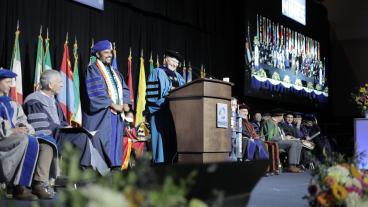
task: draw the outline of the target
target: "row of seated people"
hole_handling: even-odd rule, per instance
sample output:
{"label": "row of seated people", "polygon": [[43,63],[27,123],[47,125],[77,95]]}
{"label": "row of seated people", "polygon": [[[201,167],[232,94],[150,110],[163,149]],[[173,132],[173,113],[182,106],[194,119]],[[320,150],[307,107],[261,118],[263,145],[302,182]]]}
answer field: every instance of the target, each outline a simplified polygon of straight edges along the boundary
{"label": "row of seated people", "polygon": [[313,165],[310,154],[314,153],[317,157],[322,154],[323,149],[330,153],[332,150],[330,143],[325,137],[320,136],[320,129],[318,126],[316,118],[313,115],[307,114],[303,116],[299,113],[286,112],[282,110],[276,109],[270,113],[266,113],[262,116],[259,112],[255,113],[253,121],[249,121],[249,107],[245,104],[239,104],[239,113],[242,117],[243,129],[242,127],[243,143],[243,160],[249,160],[253,159],[254,154],[257,150],[260,159],[265,159],[265,152],[267,152],[270,163],[268,174],[278,174],[280,171],[280,150],[287,152],[287,163],[288,161],[287,171],[295,173],[303,172],[303,171],[307,165]]}
{"label": "row of seated people", "polygon": [[[111,167],[111,162],[108,155],[109,151],[105,147],[106,143],[99,133],[91,133],[87,131],[71,129],[66,120],[60,104],[55,97],[61,90],[63,86],[60,73],[54,70],[48,70],[42,73],[40,79],[40,89],[26,97],[23,107],[19,105],[8,96],[12,82],[12,78],[16,78],[16,74],[6,69],[0,69],[0,121],[1,125],[0,132],[0,182],[6,184],[8,188],[12,190],[13,198],[23,200],[50,199],[54,197],[54,192],[49,183],[49,179],[56,179],[60,172],[58,165],[58,153],[61,152],[66,142],[70,143],[80,151],[80,164],[81,168],[91,168],[103,175],[109,172]],[[127,113],[127,128],[126,132],[131,134],[123,140],[127,142],[137,137],[134,129],[132,113]],[[131,145],[125,144],[142,154],[143,148],[141,144],[135,144]],[[125,153],[123,156],[130,156]]]}

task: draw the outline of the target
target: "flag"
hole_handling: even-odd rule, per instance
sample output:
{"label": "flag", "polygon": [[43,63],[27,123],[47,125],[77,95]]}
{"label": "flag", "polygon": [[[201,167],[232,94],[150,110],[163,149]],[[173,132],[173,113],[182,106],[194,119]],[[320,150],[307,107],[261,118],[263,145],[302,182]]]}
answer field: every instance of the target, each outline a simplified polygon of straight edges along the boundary
{"label": "flag", "polygon": [[117,70],[118,70],[117,63],[117,59],[116,52],[115,41],[113,44],[113,54],[112,67]]}
{"label": "flag", "polygon": [[[91,65],[95,63],[96,61],[96,57],[95,56],[91,54],[90,57],[89,64],[87,65]],[[90,46],[91,50],[94,44],[94,40],[92,38],[91,47]]]}
{"label": "flag", "polygon": [[187,77],[186,72],[187,74],[185,61],[184,59],[183,67],[182,71],[183,69],[182,73],[184,73],[182,75],[185,83],[186,81],[186,75]]}
{"label": "flag", "polygon": [[156,63],[156,67],[157,69],[160,65],[159,61],[159,57],[157,53]]}
{"label": "flag", "polygon": [[154,69],[153,59],[152,58],[152,53],[151,51],[149,63],[151,63],[149,65],[150,73],[152,73]]}
{"label": "flag", "polygon": [[49,43],[48,28],[47,30],[47,35],[45,41],[45,51],[44,60],[43,67],[43,71],[47,70],[52,69],[51,57],[50,54],[49,47]]}
{"label": "flag", "polygon": [[15,33],[15,38],[12,56],[10,70],[18,75],[15,79],[12,79],[12,84],[9,95],[13,100],[19,104],[23,104],[23,99],[22,80],[21,59],[20,58],[19,37],[20,32],[19,30],[19,23],[18,21],[17,28],[17,29]]}
{"label": "flag", "polygon": [[188,68],[187,79],[187,83],[191,82],[192,80],[192,71],[191,64],[189,61]]}
{"label": "flag", "polygon": [[135,107],[134,100],[134,94],[133,85],[132,68],[132,63],[131,48],[130,48],[128,60],[128,76],[127,80],[128,84],[128,88],[130,93],[130,99],[132,104],[131,104],[133,111],[134,109],[134,105]]}
{"label": "flag", "polygon": [[73,70],[73,76],[74,96],[74,112],[71,121],[73,125],[80,126],[82,125],[82,113],[81,109],[80,92],[79,72],[78,63],[79,65],[78,58],[78,48],[77,41],[75,38],[75,42],[73,48],[74,63]]}
{"label": "flag", "polygon": [[58,95],[58,98],[60,102],[61,107],[63,111],[66,116],[67,122],[71,126],[71,122],[72,116],[74,112],[74,90],[73,79],[73,75],[70,62],[68,44],[68,34],[66,40],[64,44],[64,49],[63,56],[60,68],[61,78],[62,76],[63,86],[64,86],[61,91]]}
{"label": "flag", "polygon": [[[143,112],[145,109],[146,99],[146,80],[144,64],[143,51],[143,49],[141,53],[140,62],[139,81],[137,95],[137,102],[136,111],[135,126],[137,126],[141,123],[144,123],[145,121],[145,117],[143,116]],[[142,124],[142,127],[144,127],[144,124]]]}
{"label": "flag", "polygon": [[34,82],[33,86],[35,91],[36,90],[37,90],[39,86],[40,78],[42,71],[43,64],[44,52],[43,44],[42,31],[42,25],[40,29],[40,35],[39,33],[38,40],[37,53],[35,67]]}

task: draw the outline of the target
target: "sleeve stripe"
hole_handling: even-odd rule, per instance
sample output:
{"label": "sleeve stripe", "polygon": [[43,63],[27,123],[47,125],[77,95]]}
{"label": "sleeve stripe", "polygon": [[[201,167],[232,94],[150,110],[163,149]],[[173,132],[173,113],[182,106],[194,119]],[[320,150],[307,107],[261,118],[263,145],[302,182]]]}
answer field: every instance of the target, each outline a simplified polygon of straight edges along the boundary
{"label": "sleeve stripe", "polygon": [[159,84],[161,82],[157,81],[148,81],[147,84]]}
{"label": "sleeve stripe", "polygon": [[97,85],[87,86],[87,90],[103,89],[104,89],[104,86],[101,84],[95,84]]}
{"label": "sleeve stripe", "polygon": [[90,83],[98,81],[102,80],[101,79],[101,77],[95,77],[93,78],[87,79],[86,82],[87,84]]}
{"label": "sleeve stripe", "polygon": [[88,93],[89,97],[91,98],[96,97],[102,95],[106,95],[106,92],[101,90],[98,91],[90,93]]}
{"label": "sleeve stripe", "polygon": [[146,97],[147,99],[150,98],[159,98],[159,95],[158,94],[154,95],[148,95],[147,93]]}
{"label": "sleeve stripe", "polygon": [[27,118],[28,118],[29,121],[36,119],[46,119],[47,117],[48,116],[44,113],[31,113],[33,114],[29,114]]}
{"label": "sleeve stripe", "polygon": [[49,122],[44,121],[40,121],[38,122],[34,122],[30,124],[35,128],[35,129],[45,127],[49,127],[50,126]]}
{"label": "sleeve stripe", "polygon": [[160,88],[147,88],[146,90],[147,92],[152,91],[160,91]]}

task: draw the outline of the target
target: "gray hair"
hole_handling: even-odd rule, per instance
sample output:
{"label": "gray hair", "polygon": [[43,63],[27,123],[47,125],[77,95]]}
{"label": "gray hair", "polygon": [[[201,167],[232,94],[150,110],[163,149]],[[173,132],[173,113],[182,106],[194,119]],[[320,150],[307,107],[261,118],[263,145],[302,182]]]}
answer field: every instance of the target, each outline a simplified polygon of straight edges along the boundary
{"label": "gray hair", "polygon": [[46,89],[48,88],[50,83],[54,80],[56,76],[60,76],[60,72],[56,71],[57,70],[49,69],[51,70],[47,70],[42,73],[40,79],[40,83],[41,89]]}

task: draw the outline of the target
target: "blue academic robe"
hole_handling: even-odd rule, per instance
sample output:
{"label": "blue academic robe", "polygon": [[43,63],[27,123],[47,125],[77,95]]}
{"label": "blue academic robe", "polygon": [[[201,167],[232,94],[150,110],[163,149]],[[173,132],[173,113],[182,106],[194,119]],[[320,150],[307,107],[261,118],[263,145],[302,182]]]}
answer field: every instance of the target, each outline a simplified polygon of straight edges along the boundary
{"label": "blue academic robe", "polygon": [[[83,111],[83,127],[91,131],[98,130],[102,138],[103,145],[107,152],[110,167],[121,167],[123,151],[123,138],[124,122],[120,115],[112,113],[110,107],[109,107],[113,102],[109,96],[106,83],[96,63],[89,66],[85,74],[84,89],[85,87],[84,96],[85,97],[82,101]],[[118,70],[114,69],[119,76],[122,82],[123,94],[118,94],[123,96],[123,102],[126,104],[131,104],[130,99],[130,93],[121,74]]]}
{"label": "blue academic robe", "polygon": [[[154,163],[171,163],[172,159],[173,159],[176,152],[176,138],[175,127],[172,118],[167,97],[172,87],[172,81],[171,81],[163,68],[155,68],[150,74],[147,83],[146,103],[148,115],[148,119],[151,127],[151,132],[152,154]],[[175,73],[180,87],[185,84],[183,77],[177,72]]]}
{"label": "blue academic robe", "polygon": [[91,167],[96,168],[101,174],[108,169],[103,158],[106,153],[105,152],[101,140],[99,133],[97,133],[92,137],[82,131],[70,132],[62,129],[68,125],[66,119],[59,102],[55,99],[55,104],[59,123],[55,123],[55,122],[51,116],[49,111],[47,111],[46,107],[50,107],[44,101],[44,96],[39,92],[34,92],[27,97],[23,106],[23,108],[28,117],[28,122],[33,126],[35,130],[37,135],[51,135],[55,137],[58,150],[62,151],[65,142],[69,142],[79,149],[81,157],[80,161],[80,165],[84,167]]}
{"label": "blue academic robe", "polygon": [[[33,127],[27,122],[27,118],[24,113],[21,107],[8,96],[0,96],[0,123],[1,121],[0,133],[0,182],[13,182],[14,185],[30,186],[32,182],[39,154],[39,146],[40,142],[46,143],[53,148],[54,152],[52,167],[50,169],[50,176],[55,179],[57,175],[57,156],[58,152],[54,138],[50,136],[40,135],[35,136]],[[13,133],[12,130],[17,127],[26,127],[29,134]]]}

